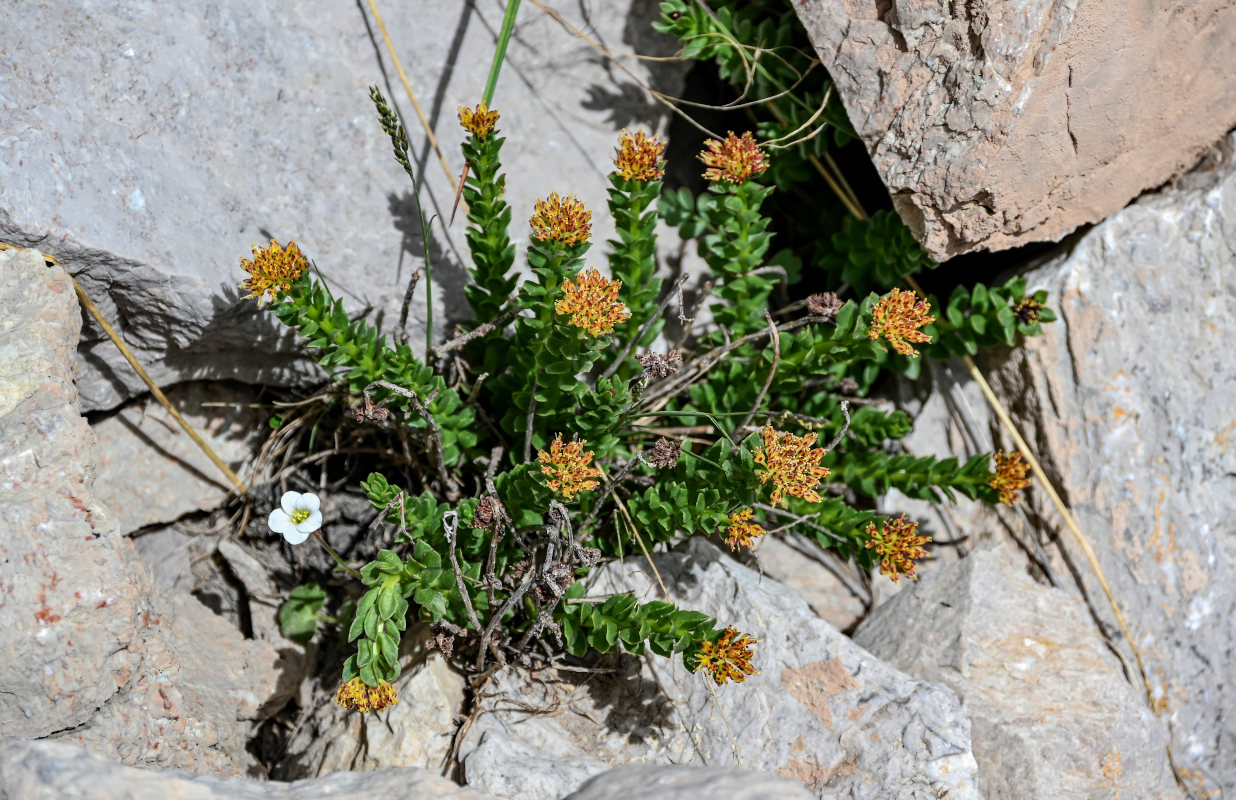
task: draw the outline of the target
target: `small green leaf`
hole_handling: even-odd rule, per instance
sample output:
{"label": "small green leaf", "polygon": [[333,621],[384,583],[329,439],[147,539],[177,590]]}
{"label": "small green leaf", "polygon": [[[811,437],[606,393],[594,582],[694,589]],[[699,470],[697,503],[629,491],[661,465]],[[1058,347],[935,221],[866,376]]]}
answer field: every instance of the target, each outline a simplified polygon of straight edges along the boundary
{"label": "small green leaf", "polygon": [[278,620],[282,635],[291,640],[301,644],[309,643],[316,631],[319,613],[325,602],[326,592],[315,582],[295,587],[278,611]]}

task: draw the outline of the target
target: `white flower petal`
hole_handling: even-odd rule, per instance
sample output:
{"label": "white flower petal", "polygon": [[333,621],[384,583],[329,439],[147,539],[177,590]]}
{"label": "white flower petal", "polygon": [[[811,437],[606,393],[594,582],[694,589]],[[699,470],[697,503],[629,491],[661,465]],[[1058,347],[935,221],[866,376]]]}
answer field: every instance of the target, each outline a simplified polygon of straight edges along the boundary
{"label": "white flower petal", "polygon": [[281,509],[274,509],[270,514],[268,518],[268,526],[272,532],[284,534],[290,530],[295,531],[296,527],[291,520],[290,514]]}
{"label": "white flower petal", "polygon": [[306,509],[311,512],[317,512],[320,508],[320,499],[316,494],[310,493],[303,493],[298,504],[298,508]]}
{"label": "white flower petal", "polygon": [[316,510],[311,513],[309,517],[304,520],[296,526],[296,530],[307,533],[311,533],[320,529],[322,521],[322,516],[321,512]]}
{"label": "white flower petal", "polygon": [[297,545],[302,543],[307,539],[311,532],[307,531],[302,532],[299,528],[293,528],[283,532],[283,536],[290,544]]}
{"label": "white flower petal", "polygon": [[293,514],[300,504],[302,496],[300,492],[288,491],[282,496],[280,504],[282,508],[289,516]]}

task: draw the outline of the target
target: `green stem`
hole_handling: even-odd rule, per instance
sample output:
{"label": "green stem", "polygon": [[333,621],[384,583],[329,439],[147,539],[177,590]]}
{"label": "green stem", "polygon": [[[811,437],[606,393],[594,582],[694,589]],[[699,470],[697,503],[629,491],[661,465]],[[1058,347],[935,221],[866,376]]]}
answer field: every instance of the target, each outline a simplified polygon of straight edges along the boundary
{"label": "green stem", "polygon": [[332,558],[336,561],[340,568],[357,578],[363,578],[360,572],[347,564],[339,555],[325,540],[320,531],[318,531],[313,534],[319,543]]}
{"label": "green stem", "polygon": [[515,19],[522,0],[508,0],[500,33],[482,99],[488,108],[491,105],[497,82],[508,44],[512,36]]}

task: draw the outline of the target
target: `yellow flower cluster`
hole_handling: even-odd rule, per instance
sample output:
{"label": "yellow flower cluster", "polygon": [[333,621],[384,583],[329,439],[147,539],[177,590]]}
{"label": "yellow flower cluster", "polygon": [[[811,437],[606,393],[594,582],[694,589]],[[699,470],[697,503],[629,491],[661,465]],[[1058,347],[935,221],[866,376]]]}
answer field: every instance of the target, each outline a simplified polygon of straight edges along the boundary
{"label": "yellow flower cluster", "polygon": [[253,259],[240,258],[241,267],[250,277],[237,287],[250,291],[246,298],[257,297],[259,306],[267,293],[273,299],[277,299],[278,291],[289,291],[292,283],[299,279],[309,265],[308,259],[303,255],[295,241],[291,239],[286,249],[275,240],[271,240],[270,247],[260,248],[255,243],[252,247]]}
{"label": "yellow flower cluster", "polygon": [[746,508],[729,515],[729,525],[725,528],[726,536],[725,543],[733,550],[741,546],[750,549],[754,546],[755,539],[766,535],[766,530],[759,524],[752,521],[754,514],[753,508]]}
{"label": "yellow flower cluster", "polygon": [[997,451],[993,456],[995,463],[995,470],[987,485],[999,492],[999,498],[1002,503],[1011,505],[1019,498],[1018,491],[1029,487],[1031,482],[1027,476],[1028,464],[1022,462],[1022,454],[1018,452],[1007,454],[1002,451]]}
{"label": "yellow flower cluster", "polygon": [[499,117],[499,112],[495,109],[488,109],[486,103],[482,101],[473,109],[469,109],[465,106],[459,106],[458,111],[458,118],[462,127],[478,139],[483,139],[494,130]]}
{"label": "yellow flower cluster", "polygon": [[625,131],[620,136],[615,163],[616,171],[624,180],[646,182],[661,180],[664,174],[663,165],[661,159],[666,147],[665,143],[653,137],[648,137],[642,130],[633,134]]}
{"label": "yellow flower cluster", "polygon": [[750,660],[753,654],[750,649],[759,641],[747,635],[737,636],[737,630],[728,627],[715,642],[705,641],[696,657],[697,663],[695,671],[708,671],[717,685],[722,685],[731,680],[737,683],[743,682],[747,675],[757,674]]}
{"label": "yellow flower cluster", "polygon": [[626,321],[631,313],[625,304],[618,300],[618,293],[622,285],[620,281],[603,278],[595,267],[576,274],[577,283],[566,277],[562,284],[563,297],[555,302],[555,311],[560,314],[571,315],[570,324],[583,330],[593,337],[612,332],[615,325]]}
{"label": "yellow flower cluster", "polygon": [[556,241],[569,246],[588,242],[590,238],[590,226],[592,213],[584,207],[583,203],[573,196],[562,198],[554,191],[548,198],[536,202],[530,222],[533,237],[539,241]]}
{"label": "yellow flower cluster", "polygon": [[766,471],[759,473],[761,483],[773,482],[774,488],[770,499],[773,505],[780,505],[786,493],[814,503],[819,503],[822,499],[815,489],[819,482],[829,474],[829,469],[818,464],[826,452],[823,448],[812,448],[818,437],[813,433],[800,437],[790,433],[778,433],[769,425],[762,430],[764,448],[754,454],[755,462],[764,466]]}
{"label": "yellow flower cluster", "polygon": [[915,293],[894,288],[890,294],[882,298],[872,310],[873,319],[867,337],[872,340],[882,337],[888,340],[896,352],[909,357],[918,357],[911,343],[931,342],[931,337],[918,329],[934,322],[934,317],[929,316],[930,308],[927,302],[918,300]]}
{"label": "yellow flower cluster", "polygon": [[564,444],[560,432],[551,443],[550,452],[538,451],[538,461],[542,463],[541,472],[552,479],[548,483],[549,489],[562,494],[568,501],[578,492],[594,490],[598,485],[598,481],[592,479],[600,476],[601,472],[598,468],[590,466],[594,456],[593,451],[584,451],[585,442],[579,440]]}
{"label": "yellow flower cluster", "polygon": [[730,131],[725,141],[713,139],[706,143],[707,150],[701,152],[699,157],[708,168],[703,174],[704,178],[715,183],[720,182],[740,184],[766,171],[769,167],[768,156],[761,150],[750,132],[745,132],[740,138]]}
{"label": "yellow flower cluster", "polygon": [[903,576],[916,580],[916,564],[912,559],[920,559],[928,557],[928,552],[921,546],[931,541],[930,537],[922,536],[917,534],[918,522],[909,522],[904,515],[887,522],[877,531],[875,523],[869,523],[867,533],[870,538],[866,545],[866,549],[874,549],[880,557],[880,571],[895,583]]}
{"label": "yellow flower cluster", "polygon": [[340,684],[335,697],[335,702],[340,706],[350,711],[359,711],[364,713],[381,711],[397,703],[398,699],[396,691],[393,686],[385,681],[380,681],[378,686],[374,687],[368,686],[360,677],[355,677],[349,681]]}

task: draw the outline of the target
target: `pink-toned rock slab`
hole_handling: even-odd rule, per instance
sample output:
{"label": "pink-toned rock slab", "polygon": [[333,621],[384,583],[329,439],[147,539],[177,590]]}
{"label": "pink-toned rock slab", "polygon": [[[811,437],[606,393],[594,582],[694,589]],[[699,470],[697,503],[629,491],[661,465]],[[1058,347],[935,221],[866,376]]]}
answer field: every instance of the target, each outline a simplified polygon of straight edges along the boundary
{"label": "pink-toned rock slab", "polygon": [[972,250],[998,250],[1033,241],[1056,240],[1079,226],[1106,218],[1145,190],[1160,185],[1194,164],[1202,152],[1236,124],[1236,71],[1229,68],[1236,45],[1236,6],[1227,0],[1192,0],[1170,3],[1136,0],[1113,4],[1070,0],[947,3],[942,0],[900,0],[860,3],[853,0],[800,0],[794,4],[902,216],[937,261]]}

